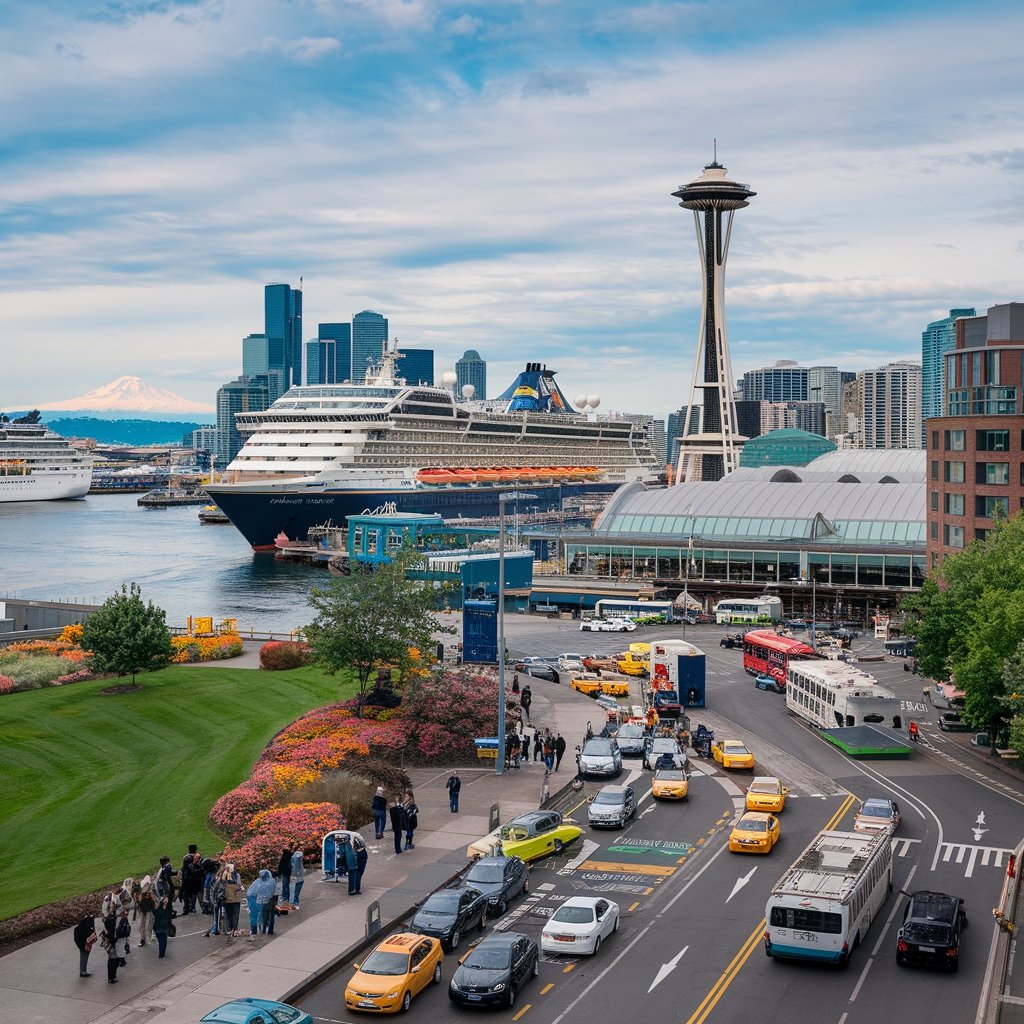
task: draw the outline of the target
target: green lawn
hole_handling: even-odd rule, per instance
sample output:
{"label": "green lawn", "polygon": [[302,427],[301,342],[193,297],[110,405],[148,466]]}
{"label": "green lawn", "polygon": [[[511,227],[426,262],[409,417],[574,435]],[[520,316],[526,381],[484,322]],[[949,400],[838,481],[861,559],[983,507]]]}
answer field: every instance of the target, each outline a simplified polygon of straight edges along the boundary
{"label": "green lawn", "polygon": [[330,677],[311,667],[276,673],[246,669],[173,666],[140,679],[142,690],[118,695],[101,695],[111,679],[0,696],[0,879],[0,920],[54,900],[87,892],[129,875],[153,874],[163,853],[178,867],[189,843],[196,842],[203,853],[220,851],[221,843],[205,826],[208,813],[216,799],[245,779],[262,749],[278,730],[308,710],[353,695],[354,687],[344,676]]}

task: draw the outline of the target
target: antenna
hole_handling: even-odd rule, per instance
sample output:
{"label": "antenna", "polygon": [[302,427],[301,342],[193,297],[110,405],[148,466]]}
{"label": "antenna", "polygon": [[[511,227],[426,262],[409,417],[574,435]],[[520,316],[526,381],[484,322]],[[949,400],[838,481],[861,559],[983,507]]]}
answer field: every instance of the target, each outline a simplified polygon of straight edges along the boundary
{"label": "antenna", "polygon": [[[713,138],[713,159],[716,164],[717,162],[717,138]],[[301,283],[301,277],[300,279],[300,285]]]}

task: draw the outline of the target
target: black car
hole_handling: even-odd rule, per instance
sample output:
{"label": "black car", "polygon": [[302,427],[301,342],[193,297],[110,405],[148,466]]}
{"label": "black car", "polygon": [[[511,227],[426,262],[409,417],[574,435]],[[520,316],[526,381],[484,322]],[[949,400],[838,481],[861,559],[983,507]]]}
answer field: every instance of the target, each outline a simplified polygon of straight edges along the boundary
{"label": "black car", "polygon": [[452,1002],[462,1005],[496,1005],[513,1006],[518,992],[528,979],[539,974],[540,951],[537,943],[531,938],[515,932],[491,933],[471,950],[454,972],[449,986],[449,997]]}
{"label": "black car", "polygon": [[959,963],[959,941],[961,929],[968,923],[963,899],[937,892],[923,890],[912,893],[905,911],[903,923],[897,934],[896,963],[901,966],[908,964],[928,964],[942,966],[953,972],[957,971]]}
{"label": "black car", "polygon": [[478,889],[468,886],[459,886],[439,890],[431,894],[413,917],[410,931],[438,938],[448,951],[457,949],[464,934],[474,927],[484,930],[488,900]]}
{"label": "black car", "polygon": [[720,647],[732,649],[743,647],[744,634],[728,634],[720,638]]}
{"label": "black car", "polygon": [[467,885],[480,891],[488,900],[488,913],[500,915],[505,913],[511,900],[521,893],[527,893],[529,887],[527,866],[520,858],[513,856],[495,856],[478,859],[469,869],[463,880]]}
{"label": "black car", "polygon": [[951,732],[967,732],[972,731],[972,726],[967,723],[963,722],[960,715],[954,712],[947,712],[939,715],[937,724],[940,730]]}

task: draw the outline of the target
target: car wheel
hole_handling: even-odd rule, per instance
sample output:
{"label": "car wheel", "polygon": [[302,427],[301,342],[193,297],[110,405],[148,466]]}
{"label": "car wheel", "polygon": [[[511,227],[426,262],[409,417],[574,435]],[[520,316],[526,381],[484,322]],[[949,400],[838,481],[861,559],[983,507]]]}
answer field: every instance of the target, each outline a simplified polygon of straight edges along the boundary
{"label": "car wheel", "polygon": [[949,969],[950,973],[957,973],[958,969],[959,963],[958,959],[954,958],[949,965]]}
{"label": "car wheel", "polygon": [[563,842],[559,839],[555,839],[553,843],[553,852],[556,854],[560,854],[563,850],[564,846]]}
{"label": "car wheel", "polygon": [[612,929],[613,933],[617,932],[619,927],[619,917],[620,916],[616,915]]}
{"label": "car wheel", "polygon": [[506,1006],[511,1009],[514,1005],[516,997],[516,992],[515,985],[510,983],[508,991]]}
{"label": "car wheel", "polygon": [[592,955],[596,955],[600,949],[601,943],[601,937],[598,935],[595,939],[593,948]]}
{"label": "car wheel", "polygon": [[528,878],[524,878],[522,890],[523,895],[528,894],[529,890],[529,882]]}
{"label": "car wheel", "polygon": [[460,943],[461,938],[461,934],[460,930],[456,929],[451,936],[449,945],[451,950],[453,951],[457,949]]}
{"label": "car wheel", "polygon": [[432,979],[434,984],[440,984],[442,980],[442,967],[441,962],[435,965]]}
{"label": "car wheel", "polygon": [[404,994],[401,1005],[401,1012],[408,1012],[411,1006],[411,993],[407,990]]}
{"label": "car wheel", "polygon": [[501,899],[498,904],[498,915],[503,916],[507,912],[508,906],[506,899]]}
{"label": "car wheel", "polygon": [[900,954],[896,954],[896,962],[897,966],[904,967],[905,965],[905,960]]}
{"label": "car wheel", "polygon": [[482,913],[479,919],[478,926],[477,926],[479,931],[484,931],[487,923],[486,913]]}

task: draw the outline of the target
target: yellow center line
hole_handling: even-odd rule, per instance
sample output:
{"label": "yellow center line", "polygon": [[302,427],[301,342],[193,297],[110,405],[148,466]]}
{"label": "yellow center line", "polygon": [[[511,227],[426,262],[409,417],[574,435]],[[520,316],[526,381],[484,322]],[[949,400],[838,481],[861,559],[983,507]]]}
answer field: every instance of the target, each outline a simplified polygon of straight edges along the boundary
{"label": "yellow center line", "polygon": [[549,983],[541,990],[540,994],[543,995],[547,994],[554,987],[554,983]]}
{"label": "yellow center line", "polygon": [[627,912],[632,912],[640,905],[639,901],[635,901],[628,908]]}
{"label": "yellow center line", "polygon": [[694,1013],[685,1024],[703,1024],[731,982],[753,952],[762,936],[765,923],[763,917],[756,927]]}
{"label": "yellow center line", "polygon": [[563,969],[563,974],[568,973],[573,970],[575,965],[574,962],[566,965]]}
{"label": "yellow center line", "polygon": [[523,1008],[512,1017],[513,1021],[517,1021],[530,1009],[532,1004],[527,1003],[522,1007]]}

